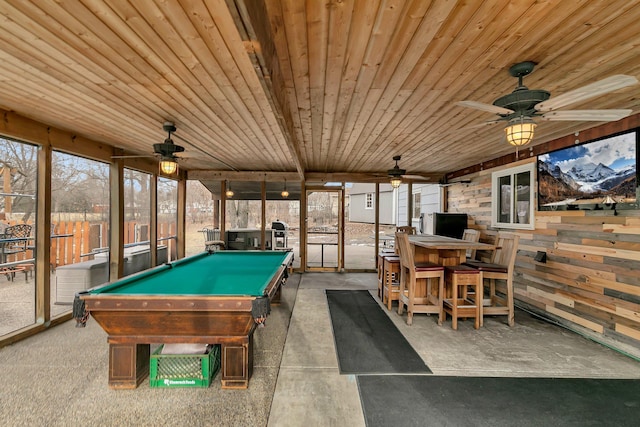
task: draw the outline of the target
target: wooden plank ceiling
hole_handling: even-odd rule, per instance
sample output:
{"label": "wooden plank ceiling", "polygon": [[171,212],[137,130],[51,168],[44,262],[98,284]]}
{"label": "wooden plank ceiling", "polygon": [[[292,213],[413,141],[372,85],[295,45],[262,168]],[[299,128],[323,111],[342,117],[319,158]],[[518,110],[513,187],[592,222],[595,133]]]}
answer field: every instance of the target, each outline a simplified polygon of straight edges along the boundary
{"label": "wooden plank ceiling", "polygon": [[[268,180],[293,180],[384,179],[395,155],[403,155],[400,165],[412,174],[428,177],[434,182],[445,173],[487,161],[514,151],[503,139],[502,124],[469,129],[472,125],[497,118],[492,114],[458,106],[454,103],[468,99],[491,104],[497,97],[512,92],[518,82],[507,73],[512,64],[523,61],[537,62],[536,70],[523,81],[530,88],[547,89],[554,96],[617,73],[640,77],[640,1],[545,0],[464,1],[388,0],[76,0],[40,1],[6,0],[0,2],[0,107],[55,127],[138,154],[151,154],[153,145],[166,138],[161,125],[168,119],[178,126],[173,140],[186,148],[181,165],[193,177],[208,182],[245,177],[244,171],[264,171]],[[574,109],[628,108],[640,113],[640,84],[570,106]],[[540,122],[533,145],[592,127],[596,122]]]}

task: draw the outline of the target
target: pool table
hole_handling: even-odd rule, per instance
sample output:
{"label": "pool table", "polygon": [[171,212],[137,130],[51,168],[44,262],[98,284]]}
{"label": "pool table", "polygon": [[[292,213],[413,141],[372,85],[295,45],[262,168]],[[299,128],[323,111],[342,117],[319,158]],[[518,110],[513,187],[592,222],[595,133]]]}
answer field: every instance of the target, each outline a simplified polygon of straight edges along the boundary
{"label": "pool table", "polygon": [[279,302],[281,286],[287,278],[293,256],[293,252],[273,251],[218,251],[206,252],[156,267],[140,273],[78,293],[74,302],[74,314],[79,326],[83,326],[89,315],[108,333],[109,353],[109,387],[116,389],[135,389],[149,374],[150,344],[171,343],[201,343],[221,345],[221,375],[223,388],[247,388],[253,365],[253,333],[257,325],[263,324],[270,310],[270,303]]}

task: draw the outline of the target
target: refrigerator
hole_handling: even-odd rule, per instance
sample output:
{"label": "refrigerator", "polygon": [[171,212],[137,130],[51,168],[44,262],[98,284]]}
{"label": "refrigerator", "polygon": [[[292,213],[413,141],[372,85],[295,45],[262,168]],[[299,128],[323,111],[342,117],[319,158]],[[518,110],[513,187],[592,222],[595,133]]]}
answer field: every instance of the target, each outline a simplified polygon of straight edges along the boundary
{"label": "refrigerator", "polygon": [[465,228],[467,228],[468,220],[466,213],[429,213],[424,216],[424,225],[423,229],[425,234],[432,234],[439,235],[461,239]]}

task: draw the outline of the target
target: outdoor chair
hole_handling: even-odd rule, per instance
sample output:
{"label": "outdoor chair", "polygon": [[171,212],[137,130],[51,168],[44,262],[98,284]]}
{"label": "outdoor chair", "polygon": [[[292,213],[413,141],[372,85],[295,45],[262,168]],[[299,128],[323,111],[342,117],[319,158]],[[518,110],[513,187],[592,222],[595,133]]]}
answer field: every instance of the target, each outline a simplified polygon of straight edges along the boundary
{"label": "outdoor chair", "polygon": [[382,251],[378,254],[377,261],[378,287],[378,295],[381,301],[385,301],[384,296],[384,289],[386,285],[386,281],[387,277],[385,271],[385,258],[396,259],[399,266],[399,256],[394,252],[390,252]]}
{"label": "outdoor chair", "polygon": [[481,279],[482,275],[479,270],[465,265],[456,265],[445,267],[447,291],[451,297],[446,297],[443,302],[445,315],[450,314],[452,318],[452,328],[457,331],[458,318],[474,317],[474,328],[477,329],[481,326],[481,301],[470,296],[481,294]]}
{"label": "outdoor chair", "polygon": [[398,300],[400,268],[400,257],[394,254],[383,256],[383,276],[382,299],[383,304],[387,305],[388,310],[391,310],[392,306],[392,302]]}
{"label": "outdoor chair", "polygon": [[[514,326],[514,300],[513,277],[518,246],[519,236],[514,234],[502,232],[498,234],[495,244],[496,248],[489,263],[471,260],[463,264],[474,268],[480,271],[482,278],[482,285],[479,290],[482,296],[481,313],[480,323],[482,327],[484,315],[506,315],[509,326]],[[488,298],[484,298],[485,279],[488,279],[489,285]]]}
{"label": "outdoor chair", "polygon": [[[407,306],[407,324],[411,326],[414,313],[438,314],[438,325],[442,325],[444,318],[443,305],[445,276],[444,267],[438,264],[427,262],[415,263],[414,254],[409,241],[407,233],[396,233],[396,241],[400,256],[400,278],[398,298],[399,303],[398,314],[402,315],[404,306]],[[432,283],[433,279],[437,279],[437,287]]]}
{"label": "outdoor chair", "polygon": [[32,226],[27,224],[18,224],[16,225],[6,227],[4,231],[3,242],[0,243],[0,264],[5,263],[8,257],[15,254],[26,252],[28,248],[28,238],[30,237]]}
{"label": "outdoor chair", "polygon": [[224,240],[221,240],[220,235],[220,229],[208,228],[206,227],[201,230],[204,237],[205,251],[214,251],[226,248]]}

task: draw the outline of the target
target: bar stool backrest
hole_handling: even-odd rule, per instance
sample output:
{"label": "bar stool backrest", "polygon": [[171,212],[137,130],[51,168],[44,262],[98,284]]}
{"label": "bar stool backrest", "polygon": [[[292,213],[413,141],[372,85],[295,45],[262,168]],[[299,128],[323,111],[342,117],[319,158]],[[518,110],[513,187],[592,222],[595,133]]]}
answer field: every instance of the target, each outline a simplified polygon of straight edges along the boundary
{"label": "bar stool backrest", "polygon": [[496,248],[491,261],[492,263],[501,265],[507,267],[510,273],[508,274],[512,274],[514,267],[518,248],[519,236],[512,233],[507,233],[499,232],[495,244]]}
{"label": "bar stool backrest", "polygon": [[402,267],[407,268],[411,270],[415,270],[415,263],[413,251],[411,249],[408,234],[403,232],[395,232],[396,242],[400,256],[400,260]]}
{"label": "bar stool backrest", "polygon": [[396,228],[396,232],[411,234],[416,234],[416,228],[411,226],[399,226],[397,227]]}
{"label": "bar stool backrest", "polygon": [[[472,242],[476,243],[479,242],[480,236],[480,231],[473,229],[464,229],[462,239],[466,241]],[[476,249],[466,249],[466,255],[467,259],[475,259],[476,255]]]}

